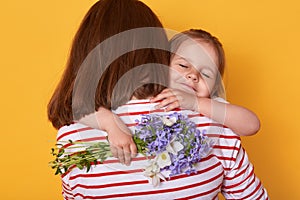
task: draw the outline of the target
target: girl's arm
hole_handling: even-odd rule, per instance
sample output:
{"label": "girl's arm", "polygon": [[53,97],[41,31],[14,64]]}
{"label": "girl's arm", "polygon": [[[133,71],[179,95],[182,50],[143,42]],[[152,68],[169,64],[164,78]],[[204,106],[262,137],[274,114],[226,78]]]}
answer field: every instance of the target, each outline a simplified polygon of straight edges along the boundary
{"label": "girl's arm", "polygon": [[97,112],[93,113],[82,118],[78,121],[81,123],[96,129],[102,130],[107,132],[110,145],[111,151],[114,157],[118,158],[122,164],[129,165],[132,157],[135,157],[137,153],[137,149],[135,144],[133,140],[131,132],[119,117],[109,110],[104,108],[99,108]]}
{"label": "girl's arm", "polygon": [[152,102],[161,101],[157,106],[157,108],[161,108],[166,106],[166,111],[169,111],[179,107],[186,109],[192,110],[198,112],[211,119],[226,126],[236,133],[242,136],[246,136],[253,135],[259,131],[260,127],[260,122],[258,118],[255,113],[246,108],[240,106],[217,101],[209,98],[204,98],[198,97],[194,94],[187,93],[183,91],[179,90],[169,89],[165,89],[164,91],[155,97],[151,100]]}
{"label": "girl's arm", "polygon": [[198,97],[198,109],[194,110],[199,112],[205,116],[225,125],[229,128],[234,132],[242,136],[248,136],[256,134],[260,128],[260,122],[256,114],[244,107],[232,104],[220,102],[212,99],[206,98],[202,98]]}

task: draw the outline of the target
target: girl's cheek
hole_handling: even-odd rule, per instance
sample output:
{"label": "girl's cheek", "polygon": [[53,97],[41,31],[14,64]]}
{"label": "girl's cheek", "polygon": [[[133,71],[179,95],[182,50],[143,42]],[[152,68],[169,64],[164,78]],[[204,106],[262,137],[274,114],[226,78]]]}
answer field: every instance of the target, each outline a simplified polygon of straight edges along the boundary
{"label": "girl's cheek", "polygon": [[176,81],[180,78],[176,72],[172,71],[170,71],[170,77],[169,78],[171,83],[174,82],[178,82]]}
{"label": "girl's cheek", "polygon": [[171,67],[169,71],[170,77],[170,79],[178,79],[184,76],[182,70],[181,72],[178,68],[177,70],[177,67]]}
{"label": "girl's cheek", "polygon": [[170,70],[169,73],[170,73],[169,76],[169,82],[170,82],[169,84],[171,88],[176,88],[180,87],[180,83],[184,82],[184,76],[182,74],[175,70]]}
{"label": "girl's cheek", "polygon": [[211,93],[214,87],[215,83],[214,81],[210,81],[208,82],[207,83],[207,87],[209,91],[209,93]]}

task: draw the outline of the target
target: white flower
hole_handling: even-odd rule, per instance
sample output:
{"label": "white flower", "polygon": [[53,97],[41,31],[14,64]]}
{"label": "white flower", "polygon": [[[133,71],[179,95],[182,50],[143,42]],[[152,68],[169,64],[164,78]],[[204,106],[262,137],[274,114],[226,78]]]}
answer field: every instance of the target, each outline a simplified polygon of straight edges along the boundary
{"label": "white flower", "polygon": [[149,180],[152,184],[154,186],[158,186],[160,183],[160,179],[164,180],[165,181],[166,181],[165,177],[160,173],[160,168],[157,163],[156,161],[152,161],[150,165],[145,168],[144,174],[145,176],[150,178],[150,180]]}
{"label": "white flower", "polygon": [[156,160],[157,163],[160,168],[163,168],[167,166],[171,165],[171,159],[169,154],[168,151],[165,151],[161,153],[162,154],[157,155]]}
{"label": "white flower", "polygon": [[146,176],[150,176],[149,177],[154,175],[155,174],[160,172],[160,169],[156,162],[151,162],[151,163],[150,165],[146,167],[144,172]]}
{"label": "white flower", "polygon": [[167,126],[172,126],[175,122],[176,124],[176,117],[163,116],[162,119],[163,123]]}
{"label": "white flower", "polygon": [[151,181],[153,186],[155,187],[159,185],[160,183],[160,176],[159,178],[158,174],[154,174],[156,175],[152,176],[152,180]]}
{"label": "white flower", "polygon": [[177,155],[179,151],[183,149],[184,147],[180,142],[176,141],[169,143],[166,148],[167,151],[175,155]]}

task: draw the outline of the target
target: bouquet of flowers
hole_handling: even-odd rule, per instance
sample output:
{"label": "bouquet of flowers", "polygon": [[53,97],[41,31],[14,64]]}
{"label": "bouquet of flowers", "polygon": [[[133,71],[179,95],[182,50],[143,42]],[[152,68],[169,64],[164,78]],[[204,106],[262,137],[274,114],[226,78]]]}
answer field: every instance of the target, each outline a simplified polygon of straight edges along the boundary
{"label": "bouquet of flowers", "polygon": [[[201,131],[197,129],[195,123],[190,120],[187,116],[175,112],[168,115],[157,115],[153,114],[147,115],[143,115],[140,120],[136,120],[137,124],[133,138],[137,146],[138,152],[148,157],[150,161],[149,165],[144,168],[144,175],[150,178],[151,182],[155,187],[159,184],[161,179],[164,180],[168,177],[183,173],[189,174],[196,173],[195,164],[207,155],[212,146],[212,142],[205,134],[205,130]],[[87,171],[89,171],[92,163],[102,162],[108,157],[112,156],[109,148],[109,144],[104,142],[96,142],[92,143],[88,142],[78,142],[68,141],[64,144],[60,143],[57,148],[52,148],[52,153],[56,158],[54,161],[50,162],[50,166],[56,170],[56,174],[62,174],[71,169],[74,165],[82,170],[85,166]],[[74,148],[82,148],[82,151],[78,151],[75,153],[67,153],[67,148],[72,148],[66,143],[78,145]]]}

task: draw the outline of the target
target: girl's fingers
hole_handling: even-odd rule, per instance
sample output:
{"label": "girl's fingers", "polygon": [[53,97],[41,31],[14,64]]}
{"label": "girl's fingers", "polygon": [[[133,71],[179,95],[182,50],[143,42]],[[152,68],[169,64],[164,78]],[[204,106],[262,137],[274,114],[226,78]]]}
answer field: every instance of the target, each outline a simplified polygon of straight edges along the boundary
{"label": "girl's fingers", "polygon": [[170,96],[161,101],[159,104],[154,107],[157,109],[159,109],[163,107],[168,106],[168,105],[173,103],[174,102],[178,101],[176,96],[172,95],[174,96]]}
{"label": "girl's fingers", "polygon": [[121,164],[124,164],[125,162],[125,156],[123,150],[124,149],[118,148],[117,150],[118,154],[118,158]]}
{"label": "girl's fingers", "polygon": [[135,143],[133,141],[130,145],[131,156],[132,158],[137,156],[137,148]]}
{"label": "girl's fingers", "polygon": [[131,158],[135,157],[137,154],[137,150],[136,146],[134,142],[131,142],[131,143],[127,145],[123,144],[122,146],[116,146],[111,144],[110,147],[113,157],[117,158],[120,162],[122,164],[130,165],[131,161]]}
{"label": "girl's fingers", "polygon": [[176,101],[172,103],[167,106],[166,110],[167,112],[175,109],[180,107],[180,105],[178,101]]}
{"label": "girl's fingers", "polygon": [[118,158],[118,152],[116,147],[112,145],[110,145],[110,149],[113,156],[113,157]]}
{"label": "girl's fingers", "polygon": [[164,90],[159,94],[158,95],[151,99],[150,98],[150,102],[153,102],[151,103],[158,101],[159,101],[173,95],[170,89],[166,89]]}
{"label": "girl's fingers", "polygon": [[123,148],[124,161],[125,165],[130,165],[131,159],[131,154],[130,147],[128,146],[124,147]]}

